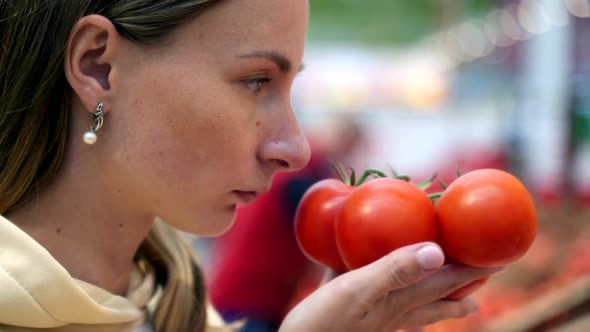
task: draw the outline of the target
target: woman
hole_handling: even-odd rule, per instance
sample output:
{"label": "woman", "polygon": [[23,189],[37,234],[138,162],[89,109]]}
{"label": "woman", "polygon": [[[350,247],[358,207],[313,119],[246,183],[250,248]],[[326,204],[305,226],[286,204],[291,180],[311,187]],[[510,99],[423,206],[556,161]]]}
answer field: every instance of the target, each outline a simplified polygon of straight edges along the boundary
{"label": "woman", "polygon": [[[308,161],[309,149],[291,110],[289,92],[302,60],[308,16],[307,0],[54,0],[0,0],[0,215],[0,331],[25,331],[33,327],[58,331],[128,331],[140,325],[156,331],[215,331],[215,315],[208,305],[199,268],[190,249],[171,227],[203,236],[217,236],[232,226],[238,204],[248,204],[267,189],[274,173],[300,169]],[[476,311],[472,300],[446,302],[438,300],[462,285],[499,271],[495,269],[477,269],[451,265],[443,267],[444,255],[435,244],[420,244],[397,250],[374,264],[334,279],[295,308],[284,320],[280,331],[387,331],[424,325],[442,319],[465,316]]]}

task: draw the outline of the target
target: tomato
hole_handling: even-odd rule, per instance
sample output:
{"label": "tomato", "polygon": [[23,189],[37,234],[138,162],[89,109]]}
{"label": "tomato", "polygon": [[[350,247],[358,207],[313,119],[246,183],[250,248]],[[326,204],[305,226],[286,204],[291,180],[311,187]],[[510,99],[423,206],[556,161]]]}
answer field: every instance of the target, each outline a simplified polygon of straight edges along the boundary
{"label": "tomato", "polygon": [[317,262],[330,267],[338,272],[343,272],[348,270],[340,257],[337,247],[335,238],[334,227],[336,216],[339,213],[345,198],[356,188],[341,181],[334,179],[326,179],[316,183],[307,190],[299,203],[295,217],[295,235],[300,248],[307,257]]}
{"label": "tomato", "polygon": [[394,250],[404,246],[426,241],[435,241],[437,237],[434,206],[426,194],[413,184],[405,181],[391,178],[378,178],[365,183],[350,193],[343,203],[341,210],[336,219],[336,242],[343,261],[349,268],[354,269],[364,266],[384,256]]}
{"label": "tomato", "polygon": [[515,261],[526,253],[534,241],[537,227],[537,221],[534,203],[529,193],[521,182],[515,177],[503,171],[491,169],[482,169],[467,173],[459,177],[445,190],[436,206],[436,215],[438,226],[438,241],[448,257],[463,264],[478,267],[503,266]]}

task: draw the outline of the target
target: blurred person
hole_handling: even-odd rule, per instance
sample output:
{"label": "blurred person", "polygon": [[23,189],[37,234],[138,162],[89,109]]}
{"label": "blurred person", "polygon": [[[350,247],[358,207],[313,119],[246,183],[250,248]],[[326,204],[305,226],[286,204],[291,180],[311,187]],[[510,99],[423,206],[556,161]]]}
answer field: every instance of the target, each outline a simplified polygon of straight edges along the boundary
{"label": "blurred person", "polygon": [[[218,236],[232,227],[238,204],[250,203],[268,190],[273,174],[301,169],[309,160],[309,148],[290,106],[290,88],[302,61],[309,15],[308,0],[177,0],[155,1],[123,0],[22,0],[16,1],[0,0],[0,229],[0,331],[129,331],[141,326],[143,331],[219,331],[228,329],[209,306],[200,267],[191,249],[172,227],[202,236]],[[464,316],[476,310],[473,301],[446,302],[439,299],[460,287],[499,270],[443,265],[444,255],[435,243],[423,243],[398,249],[373,264],[336,277],[297,305],[281,322],[280,331],[375,331],[417,326],[448,318]]]}
{"label": "blurred person", "polygon": [[307,167],[306,170],[295,173],[286,173],[275,176],[271,190],[257,199],[255,203],[239,208],[235,224],[229,232],[214,240],[210,248],[212,255],[209,259],[208,290],[212,302],[226,320],[231,321],[246,319],[246,324],[241,331],[277,331],[291,302],[303,282],[311,282],[310,287],[318,287],[322,277],[323,269],[307,259],[299,249],[293,231],[293,219],[297,202],[305,189],[312,183],[322,178],[323,172]]}
{"label": "blurred person", "polygon": [[334,174],[329,162],[340,161],[348,165],[354,161],[353,151],[363,143],[361,126],[352,119],[342,117],[332,120],[319,131],[309,134],[312,148],[312,156],[307,166],[300,171],[280,174],[274,177],[271,191],[259,197],[255,203],[239,208],[234,227],[225,234],[214,240],[209,249],[212,254],[209,258],[208,289],[212,302],[224,318],[231,321],[245,319],[246,323],[242,331],[277,331],[281,321],[290,308],[312,290],[318,287],[326,274],[324,269],[308,260],[300,250],[295,238],[293,221],[298,204],[306,190],[317,181],[330,177]]}

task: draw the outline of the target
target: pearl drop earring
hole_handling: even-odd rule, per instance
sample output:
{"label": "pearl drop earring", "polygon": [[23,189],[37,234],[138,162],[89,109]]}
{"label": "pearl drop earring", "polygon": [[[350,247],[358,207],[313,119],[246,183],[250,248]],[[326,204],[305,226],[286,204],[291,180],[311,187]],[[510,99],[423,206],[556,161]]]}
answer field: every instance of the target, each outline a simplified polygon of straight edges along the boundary
{"label": "pearl drop earring", "polygon": [[104,106],[102,102],[97,105],[95,113],[92,116],[93,121],[95,126],[91,126],[90,130],[83,135],[83,140],[86,144],[91,145],[96,143],[97,139],[96,132],[102,127],[104,119],[103,120],[104,114]]}

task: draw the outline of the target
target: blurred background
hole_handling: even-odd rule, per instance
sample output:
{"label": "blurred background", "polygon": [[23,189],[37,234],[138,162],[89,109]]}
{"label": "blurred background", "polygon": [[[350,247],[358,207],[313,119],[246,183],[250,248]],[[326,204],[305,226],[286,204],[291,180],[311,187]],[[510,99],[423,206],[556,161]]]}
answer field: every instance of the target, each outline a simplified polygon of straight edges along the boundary
{"label": "blurred background", "polygon": [[310,262],[299,252],[292,233],[293,214],[299,198],[310,183],[332,175],[321,162],[329,157],[358,168],[385,168],[389,164],[420,182],[436,172],[449,183],[454,177],[455,165],[464,171],[489,167],[507,170],[521,179],[536,199],[539,215],[539,234],[529,253],[501,276],[494,278],[475,294],[481,301],[481,314],[467,319],[445,322],[428,327],[427,331],[590,331],[590,0],[370,0],[311,0],[311,23],[304,70],[297,79],[293,91],[293,104],[299,119],[311,142],[315,157],[308,168],[294,175],[276,177],[274,190],[253,205],[241,208],[236,225],[228,234],[216,239],[193,239],[206,269],[212,301],[227,319],[249,318],[248,331],[273,331],[286,311],[317,286],[324,276],[324,270]]}

